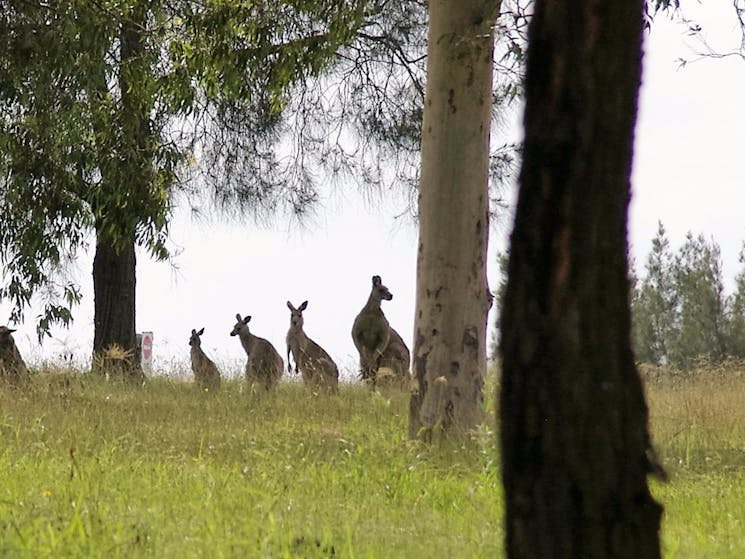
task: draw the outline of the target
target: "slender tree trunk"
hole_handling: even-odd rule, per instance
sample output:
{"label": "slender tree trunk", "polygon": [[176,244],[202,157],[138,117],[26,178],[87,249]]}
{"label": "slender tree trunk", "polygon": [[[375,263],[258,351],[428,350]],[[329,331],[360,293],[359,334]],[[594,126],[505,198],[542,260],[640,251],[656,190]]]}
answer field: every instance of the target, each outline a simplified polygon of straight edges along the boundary
{"label": "slender tree trunk", "polygon": [[590,0],[567,2],[537,1],[530,31],[526,85],[525,141],[519,198],[510,252],[509,275],[501,326],[503,373],[500,402],[502,459],[506,509],[506,549],[509,558],[660,558],[659,533],[661,507],[650,497],[646,475],[656,466],[651,461],[647,407],[631,350],[626,230],[633,137],[641,67],[642,3]]}
{"label": "slender tree trunk", "polygon": [[422,165],[419,199],[419,238],[413,368],[416,384],[410,403],[409,431],[410,437],[429,436],[436,425],[447,431],[465,433],[481,421],[482,382],[486,366],[486,326],[489,298],[485,267],[488,231],[488,171],[492,76],[493,26],[500,2],[484,0],[432,0],[429,4],[427,84],[422,132]]}

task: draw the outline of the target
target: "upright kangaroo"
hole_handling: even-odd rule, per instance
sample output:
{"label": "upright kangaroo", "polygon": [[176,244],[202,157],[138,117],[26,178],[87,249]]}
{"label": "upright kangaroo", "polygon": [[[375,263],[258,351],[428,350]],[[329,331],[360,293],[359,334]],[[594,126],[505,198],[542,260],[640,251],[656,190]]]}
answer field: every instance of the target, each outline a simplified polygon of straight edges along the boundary
{"label": "upright kangaroo", "polygon": [[195,380],[200,389],[204,391],[215,391],[220,388],[221,380],[220,373],[214,362],[210,360],[201,348],[201,336],[204,332],[204,327],[198,331],[192,329],[189,341],[191,358],[191,367],[194,374]]}
{"label": "upright kangaroo", "polygon": [[29,380],[29,375],[27,367],[18,350],[12,335],[15,329],[11,329],[6,326],[0,326],[0,379],[13,384],[19,385],[23,384]]}
{"label": "upright kangaroo", "polygon": [[[409,388],[411,378],[410,373],[410,351],[401,337],[396,330],[390,327],[390,337],[387,345],[380,360],[378,372],[376,376],[376,383],[380,385],[384,384],[389,385],[397,385],[404,390]],[[383,375],[384,371],[388,374]]]}
{"label": "upright kangaroo", "polygon": [[322,388],[330,392],[336,392],[338,388],[338,380],[339,374],[337,365],[325,350],[306,335],[303,329],[304,323],[303,312],[307,307],[308,301],[303,302],[297,309],[287,300],[287,305],[291,313],[290,320],[290,326],[286,337],[288,366],[288,372],[292,371],[290,360],[291,352],[295,362],[295,372],[300,371],[306,386],[312,389]]}
{"label": "upright kangaroo", "polygon": [[399,334],[390,325],[381,308],[381,300],[390,300],[394,297],[382,283],[381,276],[372,276],[372,289],[367,302],[355,319],[352,330],[352,337],[360,355],[360,364],[362,379],[370,384],[373,389],[376,385],[379,367],[385,367],[391,370],[394,377],[403,384],[409,376],[409,351]]}
{"label": "upright kangaroo", "polygon": [[232,336],[239,336],[240,341],[247,355],[247,360],[245,368],[245,376],[249,386],[259,385],[268,390],[277,384],[282,374],[283,368],[283,361],[279,354],[270,342],[260,337],[255,336],[249,332],[248,323],[251,319],[251,315],[241,319],[240,314],[236,314],[236,323],[230,334]]}

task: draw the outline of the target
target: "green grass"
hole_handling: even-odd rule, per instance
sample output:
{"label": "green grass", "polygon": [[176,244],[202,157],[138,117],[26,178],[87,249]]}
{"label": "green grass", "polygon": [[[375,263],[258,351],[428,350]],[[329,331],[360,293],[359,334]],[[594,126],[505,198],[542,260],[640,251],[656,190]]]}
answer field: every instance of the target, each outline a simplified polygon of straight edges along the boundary
{"label": "green grass", "polygon": [[501,547],[501,499],[493,436],[470,448],[442,445],[429,448],[406,440],[406,396],[373,397],[360,386],[343,386],[341,397],[311,396],[298,384],[283,384],[275,395],[260,398],[241,393],[242,383],[229,381],[217,395],[200,394],[190,385],[156,380],[141,389],[76,378],[35,377],[31,393],[6,392],[2,398],[0,469],[5,474],[0,482],[0,557],[430,557],[433,548],[446,557],[497,556]]}
{"label": "green grass", "polygon": [[[502,557],[502,497],[495,435],[486,429],[472,445],[424,445],[406,440],[408,398],[404,394],[372,395],[358,385],[343,385],[339,396],[312,396],[297,383],[282,383],[276,394],[260,397],[244,393],[243,382],[228,380],[218,394],[201,394],[190,384],[161,379],[140,389],[76,374],[35,374],[30,391],[0,390],[0,557],[176,557],[340,557],[359,558]],[[745,376],[730,374],[705,374],[677,381],[655,380],[647,385],[655,443],[672,480],[652,487],[665,508],[662,538],[666,558],[745,558]]]}
{"label": "green grass", "polygon": [[654,493],[665,506],[662,539],[665,557],[679,559],[745,558],[745,375],[740,367],[723,370],[701,369],[686,377],[665,377],[649,383],[647,391],[653,437],[660,456],[670,476],[670,483],[654,485]]}

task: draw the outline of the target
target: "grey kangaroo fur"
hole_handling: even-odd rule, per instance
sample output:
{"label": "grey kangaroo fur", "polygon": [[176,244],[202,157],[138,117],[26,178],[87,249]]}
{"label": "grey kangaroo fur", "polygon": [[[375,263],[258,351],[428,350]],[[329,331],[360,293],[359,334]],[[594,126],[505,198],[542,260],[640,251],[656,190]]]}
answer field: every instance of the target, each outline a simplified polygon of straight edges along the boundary
{"label": "grey kangaroo fur", "polygon": [[197,384],[201,390],[214,391],[220,389],[221,379],[219,370],[215,364],[204,352],[201,347],[201,335],[205,332],[203,327],[198,332],[192,328],[191,335],[189,340],[191,360],[191,367]]}
{"label": "grey kangaroo fur", "polygon": [[304,302],[296,309],[291,302],[287,300],[287,305],[291,313],[290,320],[290,326],[286,336],[287,350],[287,372],[293,372],[290,360],[291,353],[295,363],[295,372],[300,371],[306,386],[312,389],[323,388],[331,392],[336,392],[338,388],[339,371],[337,366],[333,360],[323,348],[307,336],[303,329],[304,323],[303,312],[307,307],[308,301]]}
{"label": "grey kangaroo fur", "polygon": [[390,383],[400,383],[403,388],[407,384],[410,377],[409,369],[410,357],[409,350],[398,333],[391,327],[381,308],[381,300],[390,300],[394,297],[382,283],[380,276],[372,276],[372,289],[367,302],[355,319],[352,330],[352,337],[360,355],[360,364],[362,379],[370,384],[373,389],[382,378],[378,379],[378,373],[381,366],[389,369],[394,373]]}
{"label": "grey kangaroo fur", "polygon": [[[381,357],[379,365],[379,370],[376,379],[377,384],[397,384],[404,389],[408,389],[410,384],[410,351],[401,337],[396,330],[390,327],[390,336],[389,341]],[[392,371],[392,375],[385,377],[381,377],[380,370],[386,368]]]}
{"label": "grey kangaroo fur", "polygon": [[245,377],[250,387],[258,384],[268,391],[278,383],[283,371],[284,364],[280,355],[271,343],[265,339],[251,334],[248,326],[251,316],[241,318],[240,314],[236,314],[236,323],[230,334],[232,336],[239,336],[240,341],[247,355],[247,360],[245,368]]}
{"label": "grey kangaroo fur", "polygon": [[18,350],[12,335],[16,330],[8,328],[7,326],[0,326],[0,380],[19,385],[26,383],[29,379],[29,374],[28,369]]}

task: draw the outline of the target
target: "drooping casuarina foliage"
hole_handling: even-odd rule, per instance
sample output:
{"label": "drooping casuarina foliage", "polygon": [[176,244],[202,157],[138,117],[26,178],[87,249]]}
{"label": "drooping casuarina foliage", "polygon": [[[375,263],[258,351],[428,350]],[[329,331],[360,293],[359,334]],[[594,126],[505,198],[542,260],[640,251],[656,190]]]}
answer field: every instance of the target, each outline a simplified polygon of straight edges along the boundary
{"label": "drooping casuarina foliage", "polygon": [[[302,208],[313,195],[285,189],[286,183],[268,180],[279,157],[268,148],[274,145],[273,127],[293,85],[320,72],[340,45],[348,41],[363,16],[364,2],[206,3],[124,0],[105,4],[67,0],[53,4],[15,3],[0,15],[0,70],[4,76],[0,90],[0,164],[2,188],[0,203],[0,256],[4,264],[0,297],[14,304],[13,321],[18,321],[36,293],[49,299],[39,323],[40,334],[55,322],[68,323],[80,293],[77,284],[65,276],[65,264],[95,241],[94,286],[96,301],[94,353],[114,344],[129,352],[134,349],[135,248],[143,245],[155,258],[166,258],[167,226],[175,190],[189,186],[194,190],[212,187],[224,194],[225,184],[242,206],[272,209],[280,199],[289,197],[293,207]],[[199,175],[194,168],[211,171]]]}

